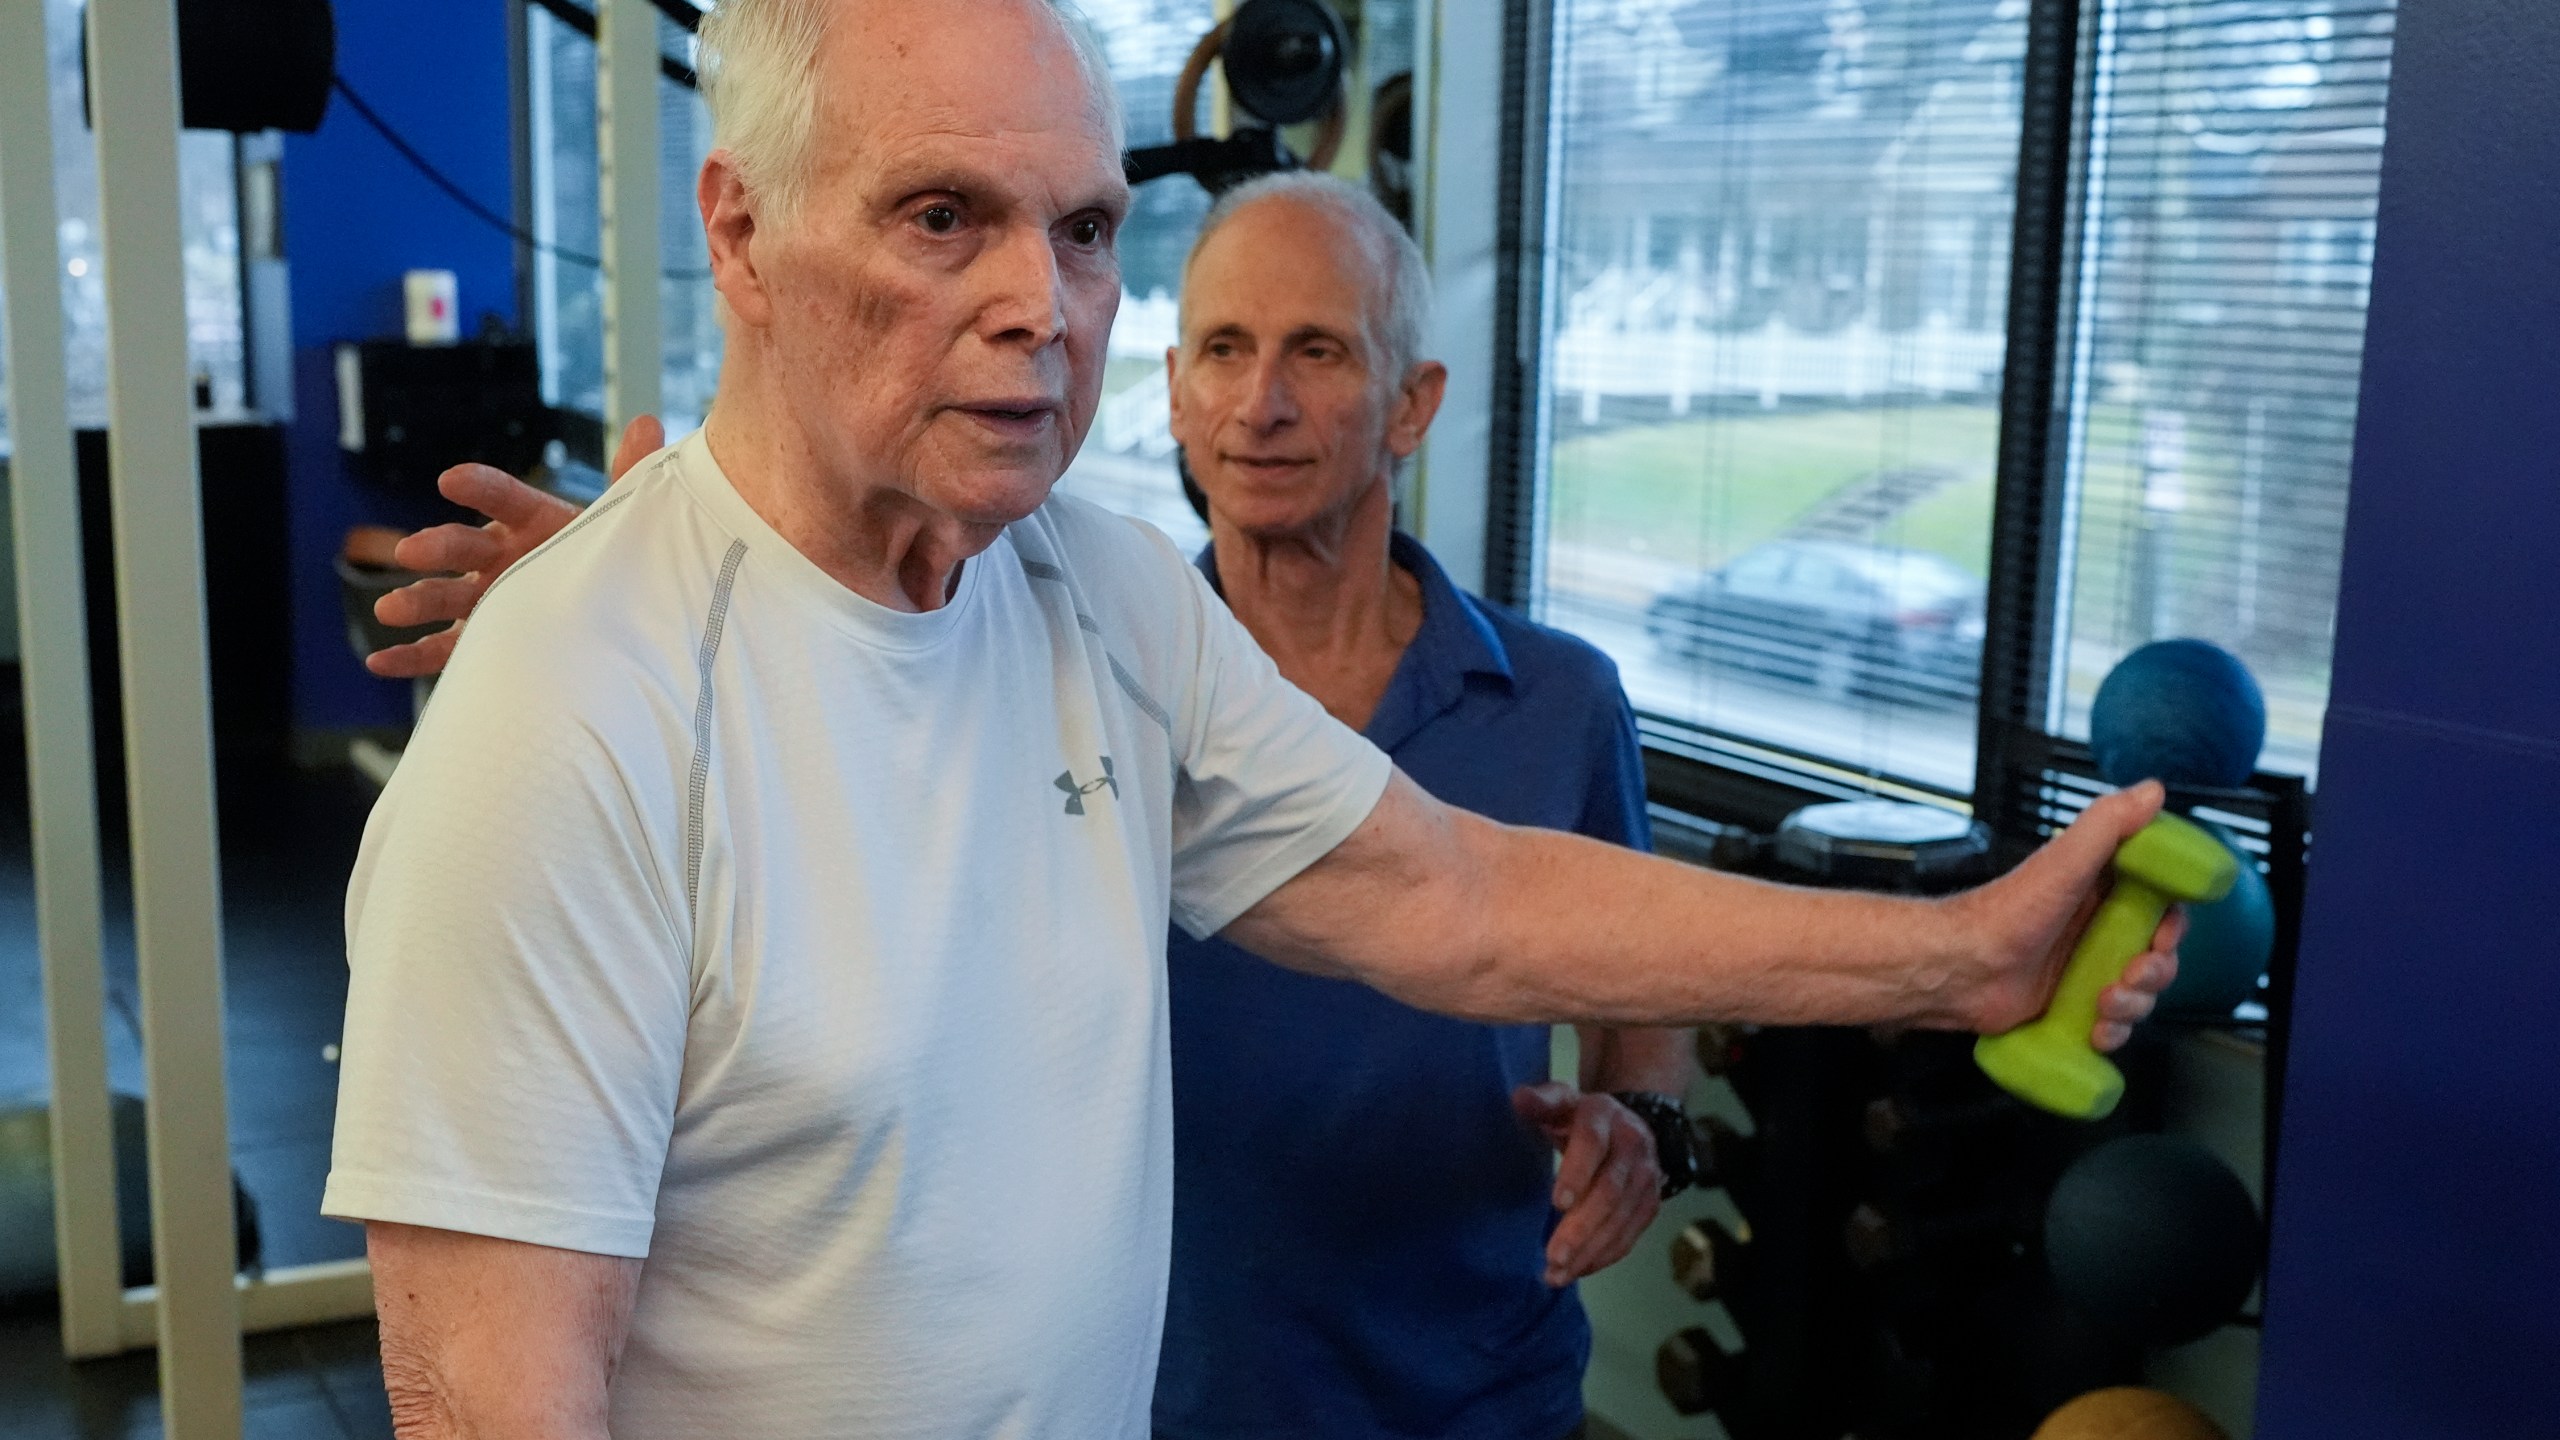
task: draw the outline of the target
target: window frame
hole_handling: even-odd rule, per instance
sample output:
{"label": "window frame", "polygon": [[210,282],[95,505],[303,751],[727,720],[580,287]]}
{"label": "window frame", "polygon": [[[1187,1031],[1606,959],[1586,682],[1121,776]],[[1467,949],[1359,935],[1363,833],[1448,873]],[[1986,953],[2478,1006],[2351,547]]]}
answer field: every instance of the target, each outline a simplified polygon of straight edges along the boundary
{"label": "window frame", "polygon": [[[2058,630],[2071,566],[2072,495],[2066,474],[2069,399],[2077,369],[2079,282],[2085,243],[2086,165],[2095,113],[2099,0],[2029,0],[2007,289],[2006,357],[1999,399],[1984,642],[1973,785],[1962,789],[1860,772],[1848,763],[1702,725],[1645,725],[1649,783],[1655,804],[1715,823],[1760,824],[1784,792],[1800,802],[1880,793],[1972,809],[2015,854],[2055,827],[2056,813],[2042,787],[2050,767],[2086,771],[2086,749],[2053,731]],[[1540,325],[1557,264],[1552,149],[1556,0],[1504,0],[1501,193],[1507,200],[1496,255],[1496,336],[1482,592],[1499,603],[1525,611],[1541,565],[1551,400],[1542,391]],[[2296,777],[2261,773],[2251,782],[2261,810],[2292,808],[2284,797],[2310,789]]]}
{"label": "window frame", "polygon": [[[568,393],[561,340],[564,285],[560,267],[571,263],[543,252],[562,246],[556,215],[557,171],[550,149],[553,102],[547,54],[533,32],[538,19],[552,27],[550,45],[566,38],[595,47],[595,35],[563,11],[584,11],[590,21],[600,0],[570,0],[566,7],[548,0],[508,0],[516,274],[521,332],[533,339],[557,439],[571,462],[597,474],[568,481],[570,490],[581,492],[590,479],[599,484],[612,445],[601,409],[590,410]],[[671,30],[690,34],[692,27],[675,12],[690,0],[652,0],[661,41],[656,99],[664,106],[670,85],[693,96],[701,90],[694,70],[664,51]],[[708,282],[710,273],[673,254],[665,241],[665,208],[673,202],[690,211],[691,177],[671,187],[663,170],[665,135],[662,110],[660,162],[663,200],[660,265],[663,284]],[[668,344],[676,333],[673,315],[661,313],[660,354],[663,384]]]}
{"label": "window frame", "polygon": [[2081,264],[2086,187],[2080,181],[2094,106],[2082,78],[2095,73],[2097,27],[2086,23],[2084,0],[2029,0],[2027,54],[2021,69],[2021,142],[2012,233],[2007,346],[1999,426],[1972,809],[2001,837],[2035,833],[2042,827],[2021,806],[2021,788],[2013,778],[2037,770],[2058,738],[2048,733],[2057,626],[2068,555],[2070,488],[2064,475],[2067,399],[2077,368],[2067,338],[2077,330],[2074,278]]}
{"label": "window frame", "polygon": [[[1554,281],[1557,250],[1551,116],[1560,79],[1552,67],[1556,0],[1503,0],[1501,193],[1506,199],[1496,254],[1496,341],[1483,572],[1485,597],[1525,614],[1542,559],[1544,520],[1538,500],[1546,489],[1552,399],[1542,386],[1544,297]],[[2013,358],[2003,377],[1986,618],[1984,716],[1991,715],[1992,643],[2005,582],[2012,597],[2050,568],[2041,557],[2026,577],[2003,573],[2002,516],[2018,466],[2051,461],[2049,430],[2058,377],[2045,362],[2064,331],[2050,328],[2068,302],[2068,269],[2039,266],[2032,280],[2017,260],[2026,244],[2060,245],[2067,234],[2048,213],[2051,195],[2067,201],[2073,193],[2079,130],[2071,92],[2082,65],[2081,0],[2029,0],[2029,50],[2021,69],[2022,107],[2017,213],[2013,223],[2007,341]],[[1662,724],[1642,727],[1650,799],[1658,808],[1708,822],[1771,829],[1789,809],[1825,800],[1884,796],[1962,807],[1976,803],[1992,770],[1977,739],[1975,785],[1963,789],[1863,771],[1846,762],[1705,725],[1684,723],[1677,738]],[[2021,338],[2038,322],[2045,326],[2036,367],[2047,383],[2033,392],[2046,412],[2029,450],[2010,441],[2012,414],[2029,393],[2014,361]],[[2040,475],[2020,501],[2041,518],[2049,486]],[[2052,608],[2029,590],[2042,632],[2051,633]],[[2030,181],[2039,187],[2033,217],[2027,204]]]}

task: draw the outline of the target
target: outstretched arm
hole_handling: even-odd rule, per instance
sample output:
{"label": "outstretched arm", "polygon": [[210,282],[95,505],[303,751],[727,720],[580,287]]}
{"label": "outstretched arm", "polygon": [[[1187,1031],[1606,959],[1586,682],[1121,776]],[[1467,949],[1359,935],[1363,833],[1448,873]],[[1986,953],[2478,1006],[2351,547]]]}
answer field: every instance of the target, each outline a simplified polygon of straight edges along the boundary
{"label": "outstretched arm", "polygon": [[[1674,1025],[1717,1019],[1786,1024],[1909,1024],[1994,1032],[2039,1014],[2104,887],[2114,850],[2159,811],[2162,792],[2150,783],[2099,800],[2067,831],[2000,880],[1944,901],[1797,889],[1710,871],[1555,832],[1504,826],[1439,803],[1400,774],[1353,836],[1237,919],[1227,937],[1286,965],[1359,979],[1419,1007],[1489,1022],[1572,1021],[1617,1025]],[[2103,1002],[2097,1044],[2117,1044],[2174,975],[2174,947],[2182,922],[2173,918]]]}
{"label": "outstretched arm", "polygon": [[[531,487],[495,467],[466,463],[441,474],[437,488],[449,500],[489,517],[482,526],[448,523],[412,533],[398,544],[392,556],[401,567],[428,576],[378,598],[374,614],[386,624],[405,627],[453,622],[448,628],[411,643],[386,647],[366,657],[367,667],[379,676],[414,678],[440,673],[449,661],[462,622],[498,575],[564,527],[581,512],[575,504]],[[626,429],[611,465],[611,478],[616,480],[664,444],[663,428],[654,416],[641,416]]]}

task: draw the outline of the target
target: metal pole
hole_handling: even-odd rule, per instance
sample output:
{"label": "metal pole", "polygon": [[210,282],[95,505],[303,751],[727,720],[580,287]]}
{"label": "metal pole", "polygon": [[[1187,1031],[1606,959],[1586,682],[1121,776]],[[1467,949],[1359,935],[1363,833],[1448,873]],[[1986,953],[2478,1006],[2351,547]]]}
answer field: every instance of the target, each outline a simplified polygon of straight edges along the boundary
{"label": "metal pole", "polygon": [[225,1099],[223,992],[199,480],[189,385],[179,199],[176,34],[171,0],[89,0],[89,46],[107,312],[110,467],[138,965],[146,1072],[161,1391],[169,1440],[237,1440],[241,1430],[241,1353]]}
{"label": "metal pole", "polygon": [[623,428],[639,415],[660,413],[663,360],[660,278],[662,265],[659,233],[658,14],[647,0],[603,0],[598,19],[598,129],[604,304],[605,398],[605,452],[610,455]]}
{"label": "metal pole", "polygon": [[77,480],[65,399],[63,325],[43,0],[0,0],[0,262],[5,268],[8,397],[14,447],[11,471],[37,931],[44,986],[51,1089],[50,1124],[62,1343],[73,1359],[113,1353],[120,1348],[121,1281],[104,1013],[100,883]]}

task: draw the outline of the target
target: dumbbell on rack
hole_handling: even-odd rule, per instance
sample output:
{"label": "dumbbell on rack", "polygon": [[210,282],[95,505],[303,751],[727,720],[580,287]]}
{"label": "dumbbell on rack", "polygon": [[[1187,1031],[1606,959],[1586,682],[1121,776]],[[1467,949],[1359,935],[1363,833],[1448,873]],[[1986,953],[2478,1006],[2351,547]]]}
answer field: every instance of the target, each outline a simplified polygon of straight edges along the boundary
{"label": "dumbbell on rack", "polygon": [[1985,1099],[1941,1106],[1926,1106],[1896,1095],[1874,1099],[1865,1110],[1863,1132],[1868,1148],[1880,1156],[1895,1156],[1928,1139],[1991,1131],[2021,1122],[2030,1114],[2020,1103],[2002,1094]]}
{"label": "dumbbell on rack", "polygon": [[1710,1077],[1728,1074],[1743,1057],[1743,1027],[1719,1022],[1708,1022],[1697,1027],[1693,1033],[1695,1050],[1701,1071]]}
{"label": "dumbbell on rack", "polygon": [[2038,1221],[2033,1209],[2020,1203],[1994,1203],[1940,1212],[1916,1211],[1895,1203],[1871,1201],[1855,1207],[1843,1228],[1843,1244],[1850,1259],[1859,1269],[1871,1271],[1895,1264],[1959,1252],[1970,1253],[2020,1246]]}
{"label": "dumbbell on rack", "polygon": [[1749,1153],[1750,1138],[1719,1117],[1709,1114],[1688,1116],[1688,1125],[1696,1166],[1694,1184],[1701,1189],[1726,1186]]}
{"label": "dumbbell on rack", "polygon": [[1728,1350],[1706,1328],[1692,1326],[1671,1336],[1657,1348],[1656,1379],[1666,1399],[1679,1414],[1692,1416],[1729,1408],[1740,1398],[1747,1372],[1741,1356]]}
{"label": "dumbbell on rack", "polygon": [[1689,1223],[1674,1237],[1670,1252],[1672,1279],[1692,1298],[1702,1302],[1715,1299],[1728,1290],[1741,1264],[1745,1262],[1752,1233],[1746,1220],[1730,1224],[1718,1217],[1706,1214]]}

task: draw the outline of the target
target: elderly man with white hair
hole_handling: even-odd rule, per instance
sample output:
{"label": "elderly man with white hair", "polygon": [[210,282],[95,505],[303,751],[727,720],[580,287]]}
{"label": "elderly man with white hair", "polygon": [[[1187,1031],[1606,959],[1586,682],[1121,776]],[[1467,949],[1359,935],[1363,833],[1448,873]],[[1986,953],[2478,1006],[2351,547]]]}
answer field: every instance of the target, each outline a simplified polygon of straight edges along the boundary
{"label": "elderly man with white hair", "polygon": [[[722,386],[704,431],[651,458],[582,519],[492,585],[369,828],[348,899],[352,982],[329,1213],[367,1221],[395,1419],[410,1436],[1141,1436],[1163,1315],[1171,1200],[1165,923],[1469,1020],[1663,1025],[1710,1017],[2007,1028],[2041,1007],[2115,846],[2157,810],[2156,789],[2110,798],[2007,878],[1946,902],[1787,891],[1469,815],[1434,800],[1276,669],[1200,578],[1156,533],[1050,493],[1092,418],[1118,282],[1111,242],[1128,203],[1108,85],[1059,13],[1039,0],[728,0],[704,27],[704,65],[721,140],[697,190],[730,333]],[[2139,1018],[2175,967],[2157,950],[2106,1001],[2113,1026]]]}

